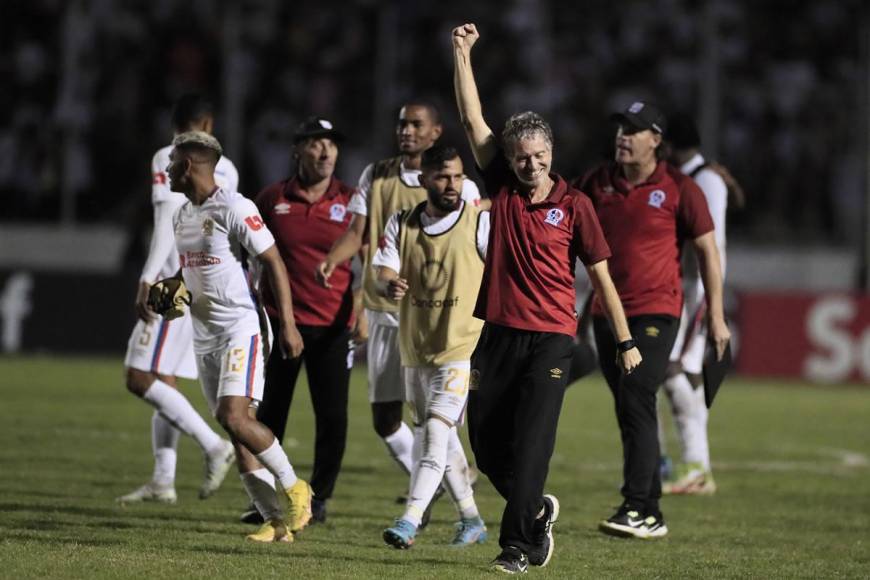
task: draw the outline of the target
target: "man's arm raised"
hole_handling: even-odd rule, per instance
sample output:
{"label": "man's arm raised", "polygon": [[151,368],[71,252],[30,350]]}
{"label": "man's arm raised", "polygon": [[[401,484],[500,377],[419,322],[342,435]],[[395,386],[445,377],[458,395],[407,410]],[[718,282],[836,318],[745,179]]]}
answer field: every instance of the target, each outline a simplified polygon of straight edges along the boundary
{"label": "man's arm raised", "polygon": [[498,152],[494,134],[483,118],[482,109],[471,64],[471,49],[480,36],[474,24],[467,23],[453,29],[452,35],[454,58],[454,87],[460,118],[464,127],[477,165],[482,168],[486,168]]}

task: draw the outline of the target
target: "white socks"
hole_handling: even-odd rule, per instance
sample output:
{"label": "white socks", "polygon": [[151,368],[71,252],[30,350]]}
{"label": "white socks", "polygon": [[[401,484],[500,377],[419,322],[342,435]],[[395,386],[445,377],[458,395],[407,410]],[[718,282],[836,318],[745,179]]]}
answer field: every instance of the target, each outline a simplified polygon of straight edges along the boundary
{"label": "white socks", "polygon": [[152,480],[159,488],[172,488],[174,484],[177,456],[176,450],[180,432],[156,410],[152,417],[152,447],[155,461]]}
{"label": "white socks", "polygon": [[703,387],[693,388],[686,374],[681,373],[668,379],[665,383],[665,389],[669,397],[678,435],[683,451],[683,462],[688,463],[700,463],[705,470],[710,470],[710,458],[707,432],[708,410],[705,404]]}
{"label": "white socks", "polygon": [[266,521],[281,518],[283,514],[274,485],[275,481],[273,475],[266,468],[261,468],[254,471],[240,474],[241,480],[251,500],[257,509]]}
{"label": "white socks", "polygon": [[286,454],[276,438],[267,449],[256,455],[257,459],[277,478],[283,490],[288,489],[294,485],[298,479],[292,466]]}
{"label": "white socks", "polygon": [[438,419],[430,418],[426,422],[421,439],[423,439],[422,454],[413,471],[408,502],[403,518],[418,527],[423,513],[443,480],[448,491],[456,503],[462,518],[471,518],[479,516],[468,479],[468,465],[455,428]]}
{"label": "white socks", "polygon": [[414,436],[410,428],[402,421],[398,430],[392,434],[383,439],[391,455],[403,471],[410,475],[413,467],[412,450],[414,443]]}
{"label": "white socks", "polygon": [[462,518],[467,519],[479,517],[479,512],[475,502],[469,476],[469,468],[466,456],[455,425],[449,432],[447,460],[444,478],[446,486],[458,509]]}
{"label": "white socks", "polygon": [[182,393],[158,379],[154,381],[142,397],[153,406],[173,425],[186,434],[191,436],[206,453],[211,453],[222,444],[221,437],[216,433],[212,429],[198,413]]}

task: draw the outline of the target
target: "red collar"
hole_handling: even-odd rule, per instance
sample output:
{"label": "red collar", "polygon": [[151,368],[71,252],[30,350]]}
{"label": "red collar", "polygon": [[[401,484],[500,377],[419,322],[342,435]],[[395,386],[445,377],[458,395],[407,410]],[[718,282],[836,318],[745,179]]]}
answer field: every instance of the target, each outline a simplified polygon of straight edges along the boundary
{"label": "red collar", "polygon": [[[283,189],[283,196],[287,199],[307,203],[311,203],[301,194],[302,188],[297,175],[287,180]],[[333,175],[326,191],[318,201],[326,199],[331,199],[338,195],[340,191],[340,185],[338,180]]]}
{"label": "red collar", "polygon": [[666,175],[667,171],[666,161],[658,161],[655,169],[645,182],[633,186],[625,177],[621,165],[614,163],[610,176],[610,180],[614,188],[621,193],[628,193],[634,189],[650,185],[654,185],[662,182]]}

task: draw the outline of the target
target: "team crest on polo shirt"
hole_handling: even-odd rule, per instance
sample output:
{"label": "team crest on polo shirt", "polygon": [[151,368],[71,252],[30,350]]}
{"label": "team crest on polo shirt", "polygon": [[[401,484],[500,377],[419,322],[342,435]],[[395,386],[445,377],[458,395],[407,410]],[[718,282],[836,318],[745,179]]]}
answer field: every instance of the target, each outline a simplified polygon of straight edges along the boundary
{"label": "team crest on polo shirt", "polygon": [[564,213],[561,209],[557,208],[553,208],[548,211],[544,222],[557,227],[564,217]]}
{"label": "team crest on polo shirt", "polygon": [[291,207],[289,203],[283,202],[274,206],[274,210],[275,214],[280,215],[285,215],[290,213],[290,209]]}
{"label": "team crest on polo shirt", "polygon": [[205,236],[212,236],[214,228],[214,222],[209,216],[203,220],[202,225],[202,234]]}
{"label": "team crest on polo shirt", "polygon": [[661,208],[666,199],[666,195],[664,191],[660,190],[653,190],[649,195],[648,204],[653,207],[657,208]]}
{"label": "team crest on polo shirt", "polygon": [[345,205],[338,203],[334,203],[330,208],[330,220],[340,222],[344,220],[347,210]]}

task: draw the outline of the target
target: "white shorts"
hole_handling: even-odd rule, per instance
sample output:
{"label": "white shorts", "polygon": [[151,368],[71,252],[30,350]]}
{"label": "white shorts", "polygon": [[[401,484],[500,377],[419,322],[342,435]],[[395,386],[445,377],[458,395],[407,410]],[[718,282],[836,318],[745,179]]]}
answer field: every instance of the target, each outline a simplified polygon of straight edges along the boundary
{"label": "white shorts", "polygon": [[462,423],[467,400],[470,374],[470,361],[449,362],[439,367],[402,367],[407,399],[416,425],[421,425],[430,414],[439,417],[457,425]]}
{"label": "white shorts", "polygon": [[188,314],[171,322],[158,317],[148,323],[139,320],[134,328],[129,340],[124,362],[125,367],[161,375],[197,379],[197,371],[193,348],[193,332],[191,319]]}
{"label": "white shorts", "polygon": [[688,313],[688,309],[684,306],[676,339],[670,357],[671,362],[680,362],[684,372],[692,374],[702,374],[703,359],[707,342],[707,330],[704,316],[706,309],[704,303],[692,313]]}
{"label": "white shorts", "polygon": [[400,402],[405,400],[405,391],[401,376],[400,354],[398,344],[398,327],[374,322],[370,322],[367,347],[368,383],[370,403]]}
{"label": "white shorts", "polygon": [[216,411],[219,398],[230,396],[246,397],[256,401],[262,400],[264,385],[264,361],[261,335],[257,334],[246,334],[233,337],[225,348],[196,356],[202,389],[212,414]]}

